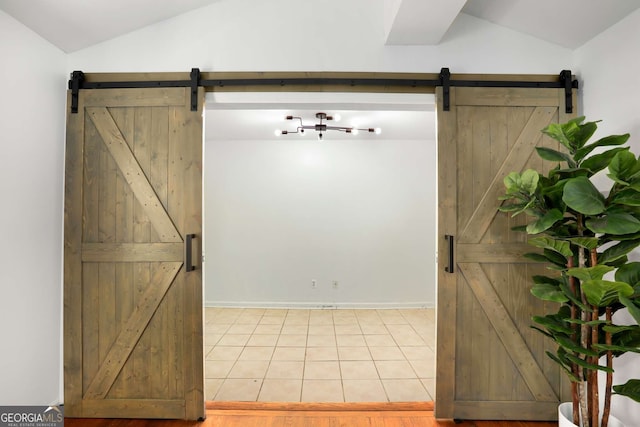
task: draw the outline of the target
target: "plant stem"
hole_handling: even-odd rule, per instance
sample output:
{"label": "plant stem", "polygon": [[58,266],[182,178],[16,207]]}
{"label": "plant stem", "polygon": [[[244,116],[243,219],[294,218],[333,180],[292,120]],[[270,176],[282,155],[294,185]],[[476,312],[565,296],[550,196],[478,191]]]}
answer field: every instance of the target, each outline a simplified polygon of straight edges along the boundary
{"label": "plant stem", "polygon": [[[606,354],[607,367],[609,370],[606,374],[606,382],[604,404],[601,427],[607,427],[609,418],[610,410],[612,389],[613,375],[611,371],[613,366],[613,352],[609,349]],[[612,311],[611,307],[606,307],[606,324],[608,325],[612,324]],[[608,346],[612,344],[612,336],[611,332],[605,331],[605,342]]]}
{"label": "plant stem", "polygon": [[[588,386],[588,373],[585,375],[583,367],[578,367],[581,381],[579,389],[580,406],[580,410],[583,420],[583,427],[590,427],[590,418],[589,404],[591,395]],[[590,330],[587,322],[590,320],[588,314],[585,310],[581,310],[580,318],[583,322],[580,328],[581,333],[580,338],[580,345],[585,349],[589,347]],[[583,215],[579,213],[576,218],[578,235],[583,236],[584,232]],[[578,253],[578,267],[586,267],[585,249],[579,248]],[[583,304],[587,305],[586,297],[580,285],[580,297]],[[588,360],[586,356],[583,359]]]}
{"label": "plant stem", "polygon": [[[589,382],[591,401],[590,413],[593,426],[598,426],[599,412],[599,401],[598,378],[598,373],[596,369],[591,369],[589,373],[590,380]],[[598,351],[595,347],[599,340],[599,328],[595,322],[591,329],[591,346],[594,351]],[[597,254],[596,249],[590,249],[590,267],[597,265]],[[592,321],[598,321],[599,317],[598,306],[593,305]],[[599,362],[599,356],[591,356],[591,364],[596,366]]]}
{"label": "plant stem", "polygon": [[[590,381],[589,379],[590,397],[590,413],[593,426],[597,426],[599,417],[599,401],[598,378],[598,373],[596,369],[591,369],[589,372]],[[591,342],[592,346],[598,343],[598,327],[594,326],[592,329],[592,335]],[[597,321],[599,316],[597,306],[593,306],[592,320]],[[596,365],[599,363],[598,356],[591,356],[591,364]]]}
{"label": "plant stem", "polygon": [[[580,403],[578,385],[575,381],[571,381],[571,385],[572,407],[574,424],[579,426],[580,411],[579,407]],[[572,294],[577,297],[577,289],[575,277],[569,275],[569,286]],[[575,320],[577,317],[577,305],[572,301],[571,303],[570,312],[571,320]],[[572,322],[571,325],[572,332],[571,339],[575,343],[577,336],[577,331],[578,325]],[[577,378],[579,375],[578,364],[571,362],[571,371]],[[572,255],[568,260],[567,267],[569,269],[574,267],[574,258]],[[578,357],[578,353],[574,351],[574,356]]]}

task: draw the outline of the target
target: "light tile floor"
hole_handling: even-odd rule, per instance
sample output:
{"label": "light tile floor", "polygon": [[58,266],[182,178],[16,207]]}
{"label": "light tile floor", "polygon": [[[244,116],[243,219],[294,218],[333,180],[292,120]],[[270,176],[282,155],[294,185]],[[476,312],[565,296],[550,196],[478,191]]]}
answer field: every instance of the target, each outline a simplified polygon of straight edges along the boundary
{"label": "light tile floor", "polygon": [[435,309],[270,309],[242,308],[206,308],[205,343],[205,396],[206,400],[225,401],[325,402],[370,402],[433,401],[435,370]]}

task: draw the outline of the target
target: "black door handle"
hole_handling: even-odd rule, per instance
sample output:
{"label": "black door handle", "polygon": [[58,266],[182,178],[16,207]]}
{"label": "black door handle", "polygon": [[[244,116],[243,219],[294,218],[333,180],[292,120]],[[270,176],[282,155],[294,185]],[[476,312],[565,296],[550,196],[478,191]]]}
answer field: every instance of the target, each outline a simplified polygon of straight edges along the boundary
{"label": "black door handle", "polygon": [[185,267],[185,271],[188,272],[192,271],[196,269],[196,267],[193,263],[193,239],[197,237],[196,234],[187,234],[185,237],[185,262],[184,260]]}
{"label": "black door handle", "polygon": [[445,266],[445,271],[449,273],[455,273],[454,258],[454,236],[452,235],[445,235],[445,238],[448,242],[448,263],[446,267]]}

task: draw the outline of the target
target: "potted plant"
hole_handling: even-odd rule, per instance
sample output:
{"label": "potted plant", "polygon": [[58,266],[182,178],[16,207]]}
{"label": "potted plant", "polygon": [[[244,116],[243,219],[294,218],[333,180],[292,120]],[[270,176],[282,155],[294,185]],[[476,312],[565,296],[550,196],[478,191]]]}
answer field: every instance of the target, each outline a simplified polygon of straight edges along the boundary
{"label": "potted plant", "polygon": [[[541,159],[559,163],[546,175],[530,169],[521,173],[513,172],[503,179],[507,193],[500,199],[506,201],[499,209],[514,216],[523,212],[532,218],[528,225],[517,228],[533,236],[528,241],[539,251],[525,255],[530,259],[546,263],[550,271],[549,275],[532,277],[531,293],[538,298],[560,304],[557,312],[533,317],[534,327],[558,345],[556,353],[546,352],[568,376],[571,382],[572,408],[573,424],[586,427],[609,426],[611,393],[627,396],[640,402],[640,380],[633,379],[622,385],[613,386],[613,358],[627,352],[640,353],[640,262],[629,262],[627,255],[640,245],[640,161],[625,146],[630,134],[608,136],[588,144],[597,128],[597,122],[585,122],[583,116],[562,124],[552,124],[541,131],[565,147],[562,151],[540,146],[536,150]],[[626,307],[635,321],[633,325],[617,325],[613,323],[613,313]],[[599,191],[592,178],[601,170],[611,182],[608,191]],[[599,397],[598,370],[607,373],[603,399]],[[604,151],[594,154],[598,147],[606,147]]]}

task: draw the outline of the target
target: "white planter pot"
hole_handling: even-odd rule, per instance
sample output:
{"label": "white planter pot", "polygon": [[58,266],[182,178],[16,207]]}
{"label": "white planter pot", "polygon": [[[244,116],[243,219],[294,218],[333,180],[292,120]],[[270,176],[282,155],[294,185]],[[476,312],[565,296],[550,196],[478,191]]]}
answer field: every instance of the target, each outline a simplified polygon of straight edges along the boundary
{"label": "white planter pot", "polygon": [[[558,410],[558,423],[559,427],[577,427],[572,423],[573,418],[572,411],[573,413],[572,402],[566,402],[559,405]],[[609,420],[608,427],[625,427],[623,423],[612,415],[610,415]]]}

